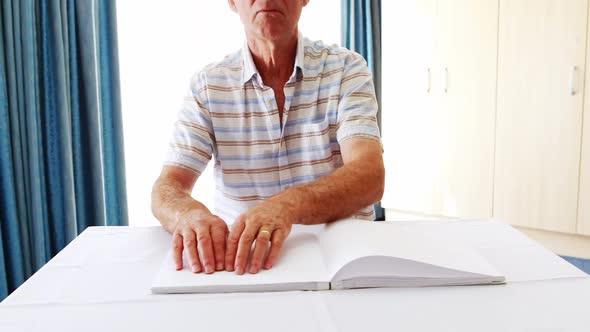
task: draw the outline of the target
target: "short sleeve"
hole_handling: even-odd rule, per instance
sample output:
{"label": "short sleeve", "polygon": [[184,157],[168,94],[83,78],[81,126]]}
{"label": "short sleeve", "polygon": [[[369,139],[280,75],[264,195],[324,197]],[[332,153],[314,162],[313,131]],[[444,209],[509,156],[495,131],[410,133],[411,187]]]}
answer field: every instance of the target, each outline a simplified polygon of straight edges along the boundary
{"label": "short sleeve", "polygon": [[336,135],[339,144],[350,138],[363,138],[372,139],[381,142],[377,119],[377,112],[378,106],[375,94],[372,76],[366,62],[362,56],[356,53],[353,53],[347,57],[340,89],[340,98],[337,116],[337,130]]}
{"label": "short sleeve", "polygon": [[184,97],[182,106],[177,116],[164,165],[178,166],[190,170],[198,175],[202,174],[212,157],[215,143],[210,113],[199,94],[202,88],[197,74],[191,81],[191,85]]}

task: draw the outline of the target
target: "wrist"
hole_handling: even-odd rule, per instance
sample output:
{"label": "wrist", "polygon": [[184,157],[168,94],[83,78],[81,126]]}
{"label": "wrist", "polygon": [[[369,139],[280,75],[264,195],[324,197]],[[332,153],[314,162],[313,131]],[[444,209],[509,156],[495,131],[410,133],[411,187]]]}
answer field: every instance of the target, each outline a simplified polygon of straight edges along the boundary
{"label": "wrist", "polygon": [[300,200],[298,200],[292,195],[278,195],[268,200],[268,203],[279,207],[279,215],[283,216],[284,219],[289,221],[292,224],[301,224],[301,217]]}
{"label": "wrist", "polygon": [[175,228],[184,220],[199,220],[213,215],[208,209],[200,207],[189,207],[189,208],[177,210],[175,216]]}

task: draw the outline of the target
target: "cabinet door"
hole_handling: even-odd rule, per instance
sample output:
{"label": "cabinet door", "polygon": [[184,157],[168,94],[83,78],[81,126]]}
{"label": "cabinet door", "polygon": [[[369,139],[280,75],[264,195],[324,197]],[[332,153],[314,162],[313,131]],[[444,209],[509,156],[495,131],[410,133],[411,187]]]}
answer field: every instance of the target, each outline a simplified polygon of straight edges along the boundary
{"label": "cabinet door", "polygon": [[441,87],[437,92],[442,95],[440,107],[435,114],[435,141],[441,164],[435,165],[439,171],[435,180],[433,208],[433,214],[466,218],[492,217],[492,213],[495,113],[497,69],[498,0],[438,0],[438,15],[440,23],[439,43],[441,51],[442,62],[439,70],[442,78]]}
{"label": "cabinet door", "polygon": [[[580,193],[578,207],[579,211],[578,216],[577,233],[585,235],[590,235],[590,107],[590,102],[586,102],[584,121],[584,127],[582,153],[582,167],[580,179]],[[589,89],[587,87],[586,92],[590,93]]]}
{"label": "cabinet door", "polygon": [[[586,235],[590,235],[590,72],[586,71],[584,107],[582,142],[581,167],[578,208],[578,214],[577,233]],[[586,63],[589,63],[590,59],[590,43],[587,43],[586,56]],[[590,26],[587,32],[587,38],[590,38]],[[590,14],[590,7],[589,9],[589,16]]]}
{"label": "cabinet door", "polygon": [[570,233],[575,232],[577,211],[583,93],[580,89],[583,85],[587,16],[587,0],[501,0],[500,12],[496,146],[494,205],[494,216],[516,225]]}
{"label": "cabinet door", "polygon": [[433,95],[435,79],[434,75],[436,52],[435,36],[436,12],[436,0],[417,0],[415,1],[383,1],[383,31],[384,29],[382,52],[383,59],[382,132],[386,170],[386,188],[382,203],[385,208],[425,213],[430,209],[432,197],[433,169],[435,152],[431,143],[432,121],[434,109]]}

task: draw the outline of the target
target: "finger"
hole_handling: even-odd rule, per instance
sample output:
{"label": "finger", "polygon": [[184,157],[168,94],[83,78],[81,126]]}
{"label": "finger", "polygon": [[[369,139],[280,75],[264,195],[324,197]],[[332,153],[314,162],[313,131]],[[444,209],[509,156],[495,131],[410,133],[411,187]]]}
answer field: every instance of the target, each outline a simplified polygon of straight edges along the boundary
{"label": "finger", "polygon": [[201,266],[197,249],[197,245],[196,236],[195,232],[191,229],[187,229],[183,234],[183,241],[184,249],[188,254],[188,259],[192,272],[197,273],[202,272],[202,266]]}
{"label": "finger", "polygon": [[[253,251],[251,259],[249,272],[253,274],[258,273],[262,265],[264,257],[268,249],[271,237],[271,228],[262,226],[260,229],[256,238],[254,251]],[[267,232],[262,232],[263,229]]]}
{"label": "finger", "polygon": [[225,266],[226,229],[222,227],[211,227],[211,235],[213,243],[214,254],[215,258],[215,270],[219,271],[223,270]]}
{"label": "finger", "polygon": [[264,269],[271,269],[277,261],[280,255],[281,250],[285,240],[288,235],[288,231],[280,229],[274,231],[272,235],[271,244],[271,248],[268,256],[264,265]]}
{"label": "finger", "polygon": [[226,271],[234,271],[235,265],[235,259],[236,253],[238,246],[239,241],[245,226],[244,220],[239,217],[233,225],[231,230],[227,238],[225,257],[225,265]]}
{"label": "finger", "polygon": [[259,227],[247,226],[242,233],[239,242],[236,256],[235,265],[236,272],[239,274],[244,274],[248,260],[254,239],[255,239],[256,233]]}
{"label": "finger", "polygon": [[213,248],[212,241],[209,228],[204,228],[204,227],[197,230],[197,240],[200,257],[202,258],[202,262],[204,266],[205,273],[214,273],[214,266],[215,260]]}
{"label": "finger", "polygon": [[181,270],[183,267],[182,257],[183,245],[183,240],[182,236],[178,233],[175,233],[173,237],[172,249],[174,262],[175,262],[176,270]]}

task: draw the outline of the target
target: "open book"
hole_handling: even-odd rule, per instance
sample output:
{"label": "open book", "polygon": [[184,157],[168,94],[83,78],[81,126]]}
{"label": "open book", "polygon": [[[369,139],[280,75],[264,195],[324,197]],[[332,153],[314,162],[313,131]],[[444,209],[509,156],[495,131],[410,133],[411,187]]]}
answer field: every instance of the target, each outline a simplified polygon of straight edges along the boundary
{"label": "open book", "polygon": [[472,249],[459,243],[452,243],[433,234],[426,234],[406,225],[347,219],[328,224],[311,226],[295,225],[284,245],[281,256],[276,264],[269,270],[261,269],[258,274],[237,275],[233,272],[217,272],[208,275],[203,273],[197,274],[192,273],[185,257],[183,270],[176,271],[171,253],[167,255],[151,287],[152,293],[193,293],[248,292],[339,289],[377,287],[403,287],[488,284],[504,283],[505,278]]}

